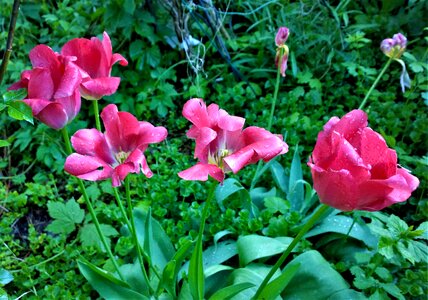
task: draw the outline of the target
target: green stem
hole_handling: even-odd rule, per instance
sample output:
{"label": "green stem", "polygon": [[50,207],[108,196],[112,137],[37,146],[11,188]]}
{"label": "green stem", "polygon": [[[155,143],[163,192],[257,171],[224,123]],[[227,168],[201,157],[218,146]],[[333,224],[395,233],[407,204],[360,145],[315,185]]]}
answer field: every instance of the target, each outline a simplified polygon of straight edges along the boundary
{"label": "green stem", "polygon": [[133,213],[133,209],[130,194],[129,176],[128,175],[125,179],[125,184],[126,196],[128,211],[129,216],[130,220],[132,238],[133,238],[137,253],[138,260],[145,280],[146,281],[151,294],[155,293],[154,292],[153,288],[151,287],[149,279],[146,271],[144,265],[140,244],[139,245],[136,229],[134,217]]}
{"label": "green stem", "polygon": [[131,232],[132,228],[131,224],[127,216],[126,211],[124,207],[120,198],[120,196],[118,192],[118,188],[113,188],[114,195],[121,212],[123,220],[127,226],[129,231]]}
{"label": "green stem", "polygon": [[330,207],[326,205],[322,204],[314,214],[302,228],[300,231],[290,244],[285,251],[272,268],[259,287],[252,299],[258,299],[258,297],[263,291],[266,286],[272,277],[275,273],[280,267],[291,252],[297,244],[306,233],[310,229],[312,228],[314,224],[318,221]]}
{"label": "green stem", "polygon": [[[277,73],[276,82],[273,99],[272,100],[271,109],[269,118],[267,130],[270,131],[272,124],[275,108],[278,96],[279,89],[281,76],[281,59],[279,59],[278,64]],[[283,55],[284,50],[282,48],[281,50],[280,57]]]}
{"label": "green stem", "polygon": [[[214,197],[214,192],[217,185],[216,182],[213,182],[208,194],[207,200],[203,209],[202,213],[201,222],[196,243],[194,252],[191,258],[189,268],[189,274],[190,286],[193,299],[202,299],[204,294],[204,278],[203,257],[202,253],[203,251],[202,247],[203,241],[203,235],[210,205],[211,202]],[[194,275],[193,279],[190,278],[190,270],[197,270]],[[196,264],[196,268],[195,269],[194,264]]]}
{"label": "green stem", "polygon": [[101,132],[101,128],[100,121],[99,113],[98,100],[92,100],[93,104],[93,108],[95,117],[96,129]]}
{"label": "green stem", "polygon": [[[77,178],[78,183],[82,194],[87,206],[92,219],[96,228],[96,230],[106,251],[114,266],[121,280],[125,281],[123,276],[107,242],[101,230],[101,228],[95,212],[91,202],[87,194],[85,186],[81,179]],[[68,132],[66,126],[62,130],[62,132],[67,152],[67,154],[72,154],[72,149]]]}
{"label": "green stem", "polygon": [[364,99],[360,105],[358,109],[362,110],[372,92],[377,85],[381,78],[384,74],[391,63],[393,59],[391,58],[389,58],[389,59],[380,73],[376,79],[367,93]]}
{"label": "green stem", "polygon": [[[278,60],[277,73],[274,94],[272,101],[270,114],[268,122],[267,130],[270,131],[272,125],[274,113],[278,95],[280,83],[281,75],[281,59]],[[258,163],[257,168],[255,174],[251,183],[251,189],[253,189],[257,181],[258,175],[262,166],[262,162],[261,159]],[[283,54],[284,49],[281,49],[280,58]]]}

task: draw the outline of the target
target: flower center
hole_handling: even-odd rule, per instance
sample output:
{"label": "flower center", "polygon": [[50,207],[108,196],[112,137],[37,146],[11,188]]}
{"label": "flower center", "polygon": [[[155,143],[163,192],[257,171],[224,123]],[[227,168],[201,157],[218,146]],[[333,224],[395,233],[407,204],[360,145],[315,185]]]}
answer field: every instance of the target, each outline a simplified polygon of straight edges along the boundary
{"label": "flower center", "polygon": [[224,165],[223,158],[233,153],[232,152],[232,151],[228,149],[226,149],[222,148],[224,149],[219,149],[219,150],[213,153],[209,152],[208,157],[208,162],[209,164],[213,164],[217,166],[221,169],[224,170]]}
{"label": "flower center", "polygon": [[121,164],[125,162],[125,161],[128,157],[130,153],[131,152],[127,152],[121,151],[117,153],[116,152],[115,157],[116,159],[119,164]]}

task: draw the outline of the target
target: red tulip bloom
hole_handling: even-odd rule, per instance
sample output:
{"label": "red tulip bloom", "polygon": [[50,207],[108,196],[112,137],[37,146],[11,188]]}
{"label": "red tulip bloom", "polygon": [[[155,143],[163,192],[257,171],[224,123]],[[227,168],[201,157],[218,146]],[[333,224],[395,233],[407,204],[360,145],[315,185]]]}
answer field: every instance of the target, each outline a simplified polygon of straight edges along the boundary
{"label": "red tulip bloom", "polygon": [[218,105],[212,104],[207,107],[202,99],[198,99],[194,98],[186,102],[183,108],[183,116],[194,124],[187,133],[188,137],[196,140],[195,157],[199,159],[199,163],[192,167],[177,174],[182,178],[188,180],[197,180],[206,181],[209,175],[218,181],[223,182],[226,172],[233,171],[231,172],[236,173],[248,164],[253,164],[262,159],[266,162],[279,155],[288,152],[288,146],[283,140],[281,135],[275,135],[262,128],[256,127],[249,127],[242,130],[245,120],[244,118],[229,115],[226,111],[219,109]]}
{"label": "red tulip bloom", "polygon": [[22,88],[27,88],[27,98],[22,100],[31,107],[34,117],[54,129],[60,129],[66,126],[76,116],[80,109],[81,101],[79,90],[79,85],[81,81],[81,77],[78,69],[72,62],[75,58],[60,55],[56,53],[49,47],[45,45],[38,45],[31,50],[29,54],[33,69],[22,72],[21,76],[21,80],[9,87],[9,90],[14,90]]}
{"label": "red tulip bloom", "polygon": [[367,114],[361,110],[353,110],[341,119],[334,117],[330,119],[324,127],[323,131],[319,133],[315,148],[308,163],[311,169],[315,189],[319,196],[321,202],[344,211],[360,210],[377,211],[398,202],[406,201],[419,184],[419,180],[404,169],[397,166],[397,156],[395,151],[389,148],[382,136],[367,126]]}
{"label": "red tulip bloom", "polygon": [[78,59],[74,63],[81,68],[82,74],[81,93],[83,98],[90,100],[96,100],[101,98],[106,95],[110,95],[116,92],[120,82],[120,78],[110,76],[113,65],[118,61],[121,66],[126,66],[128,63],[126,59],[121,55],[117,53],[113,54],[111,42],[108,34],[104,32],[102,41],[95,37],[90,38],[92,39],[78,38],[73,39],[64,45],[61,52],[63,55],[74,56]]}
{"label": "red tulip bloom", "polygon": [[144,153],[149,144],[162,142],[167,136],[167,130],[163,127],[155,127],[151,124],[145,121],[140,122],[131,114],[127,112],[118,112],[117,108],[113,103],[104,108],[101,114],[102,119],[106,130],[104,134],[95,129],[83,129],[76,132],[71,138],[71,142],[76,152],[67,157],[64,168],[66,172],[85,180],[96,181],[112,178],[112,186],[120,186],[128,173],[142,173],[149,178],[153,175],[148,166]]}

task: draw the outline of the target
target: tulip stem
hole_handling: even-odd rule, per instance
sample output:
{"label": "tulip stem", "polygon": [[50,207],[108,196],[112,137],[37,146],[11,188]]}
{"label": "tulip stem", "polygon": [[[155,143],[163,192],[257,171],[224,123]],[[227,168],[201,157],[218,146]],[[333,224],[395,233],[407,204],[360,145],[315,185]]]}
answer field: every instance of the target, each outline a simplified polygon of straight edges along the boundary
{"label": "tulip stem", "polygon": [[284,49],[281,48],[280,51],[280,58],[278,63],[277,72],[276,81],[273,99],[272,100],[271,109],[269,118],[267,130],[270,131],[272,124],[275,108],[278,96],[279,89],[281,76],[281,58],[284,54]]}
{"label": "tulip stem", "polygon": [[[280,83],[281,75],[281,58],[284,53],[284,49],[282,47],[280,50],[280,58],[278,62],[277,71],[276,82],[275,86],[274,95],[272,101],[270,114],[268,122],[267,130],[270,131],[272,125],[274,113],[278,95]],[[261,159],[258,163],[256,171],[253,179],[251,185],[251,189],[253,189],[256,183],[258,176],[259,173],[262,166],[262,163]]]}
{"label": "tulip stem", "polygon": [[100,121],[99,113],[98,100],[94,100],[92,101],[93,103],[93,108],[95,117],[96,129],[101,132],[101,128]]}
{"label": "tulip stem", "polygon": [[[85,185],[81,179],[77,178],[78,183],[82,194],[88,208],[90,214],[95,226],[97,232],[105,249],[117,272],[121,280],[125,281],[125,280],[114,257],[108,244],[101,230],[100,224],[96,215],[95,211],[89,198],[86,191]],[[66,126],[62,130],[62,132],[67,152],[68,156],[72,153],[72,149],[68,132]]]}
{"label": "tulip stem", "polygon": [[379,82],[381,78],[384,74],[391,63],[393,59],[391,58],[389,58],[389,59],[380,73],[370,88],[361,104],[360,105],[358,109],[362,110],[372,92]]}
{"label": "tulip stem", "polygon": [[305,224],[281,256],[276,263],[272,268],[259,287],[252,299],[257,299],[263,291],[270,280],[275,273],[280,267],[291,252],[297,244],[306,233],[310,229],[312,228],[314,224],[318,221],[330,207],[324,204],[321,204],[318,209],[313,215]]}
{"label": "tulip stem", "polygon": [[127,216],[126,211],[123,205],[119,195],[118,190],[117,188],[113,188],[113,191],[118,205],[122,215],[122,217],[125,223],[128,228],[128,229],[131,233],[132,228],[131,224]]}
{"label": "tulip stem", "polygon": [[133,213],[133,209],[130,194],[130,189],[129,178],[128,175],[125,179],[125,183],[126,197],[129,217],[130,219],[130,223],[132,227],[130,231],[136,248],[138,260],[145,280],[149,289],[151,295],[155,292],[154,291],[150,284],[149,278],[146,271],[144,266],[144,262],[140,245],[138,241],[134,217]]}

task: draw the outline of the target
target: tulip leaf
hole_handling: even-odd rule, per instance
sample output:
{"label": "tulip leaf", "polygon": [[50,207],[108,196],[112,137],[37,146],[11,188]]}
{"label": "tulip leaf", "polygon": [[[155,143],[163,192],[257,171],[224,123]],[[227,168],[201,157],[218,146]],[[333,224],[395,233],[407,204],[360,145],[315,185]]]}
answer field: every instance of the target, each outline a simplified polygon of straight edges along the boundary
{"label": "tulip leaf", "polygon": [[230,286],[224,288],[220,290],[219,290],[210,297],[209,300],[225,300],[229,299],[233,297],[242,291],[248,289],[255,286],[254,285],[254,284],[246,282],[242,283],[240,283]]}
{"label": "tulip leaf", "polygon": [[301,264],[297,263],[288,268],[279,276],[267,284],[262,291],[259,296],[260,299],[271,300],[272,300],[279,296],[280,294],[287,286],[298,270]]}
{"label": "tulip leaf", "polygon": [[17,100],[15,101],[11,101],[7,103],[8,107],[8,115],[13,118],[17,120],[24,120],[34,125],[32,111],[30,107],[25,103],[21,101]]}
{"label": "tulip leaf", "polygon": [[94,265],[87,261],[81,260],[77,260],[79,269],[83,275],[88,281],[95,290],[104,298],[108,300],[110,299],[121,300],[131,299],[142,300],[148,300],[149,298],[139,293],[132,290],[127,283],[123,281],[118,279],[108,272]]}
{"label": "tulip leaf", "polygon": [[281,253],[286,249],[293,239],[289,237],[283,237],[273,238],[257,235],[248,235],[239,237],[237,244],[237,248],[239,256],[240,264],[244,266],[257,259],[268,257]]}
{"label": "tulip leaf", "polygon": [[250,194],[237,180],[232,178],[229,178],[224,181],[222,185],[218,185],[215,191],[215,197],[219,206],[221,210],[225,211],[224,201],[233,195],[236,195],[239,200],[242,203],[241,206],[246,209],[250,212],[252,217],[258,215],[258,208],[251,200]]}
{"label": "tulip leaf", "polygon": [[5,285],[9,283],[14,279],[11,273],[10,273],[6,270],[2,268],[1,270],[0,268],[0,283],[1,285]]}
{"label": "tulip leaf", "polygon": [[303,180],[302,169],[299,153],[298,146],[297,144],[296,146],[290,170],[290,174],[288,192],[287,198],[290,201],[292,210],[296,211],[300,210],[304,201],[304,189],[302,181]]}
{"label": "tulip leaf", "polygon": [[[165,232],[162,227],[157,221],[150,217],[151,229],[151,233],[148,237],[145,230],[146,226],[146,221],[148,217],[148,213],[143,211],[139,209],[134,209],[135,226],[136,228],[138,240],[142,248],[146,250],[144,246],[150,247],[149,251],[152,255],[151,256],[152,264],[158,268],[159,270],[163,270],[167,263],[171,260],[174,255],[175,251],[173,246],[168,236]],[[145,241],[146,237],[151,240],[148,242]]]}
{"label": "tulip leaf", "polygon": [[274,180],[277,185],[284,193],[288,194],[288,184],[289,180],[285,173],[285,171],[283,167],[279,162],[275,161],[271,163],[270,168],[271,173]]}
{"label": "tulip leaf", "polygon": [[202,254],[203,253],[202,244],[202,239],[198,237],[194,251],[192,254],[189,265],[188,276],[189,285],[191,294],[194,300],[203,299],[204,293],[204,274]]}
{"label": "tulip leaf", "polygon": [[347,235],[349,231],[349,236],[361,241],[371,248],[377,247],[378,240],[371,232],[366,224],[361,224],[354,222],[352,218],[345,216],[338,215],[325,218],[321,223],[317,225],[305,235],[306,238],[330,232],[340,233],[346,235]]}
{"label": "tulip leaf", "polygon": [[318,251],[312,250],[301,254],[294,259],[284,268],[283,272],[287,272],[297,264],[301,265],[281,295],[285,299],[330,299],[328,298],[343,290],[347,290],[350,286],[337,271],[332,268],[329,262],[324,259]]}

